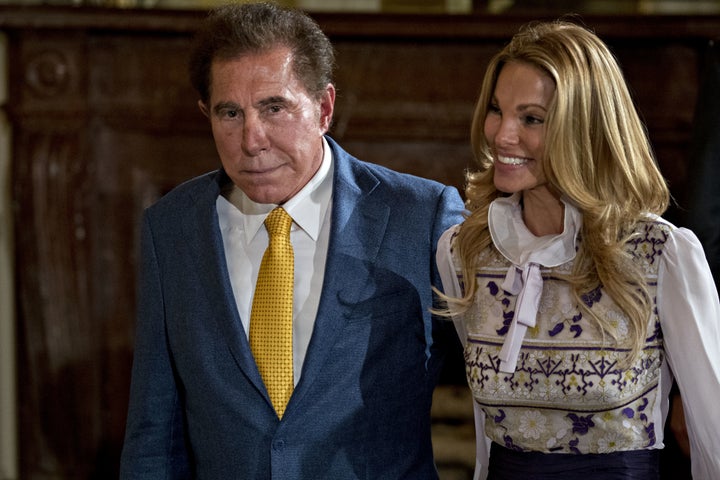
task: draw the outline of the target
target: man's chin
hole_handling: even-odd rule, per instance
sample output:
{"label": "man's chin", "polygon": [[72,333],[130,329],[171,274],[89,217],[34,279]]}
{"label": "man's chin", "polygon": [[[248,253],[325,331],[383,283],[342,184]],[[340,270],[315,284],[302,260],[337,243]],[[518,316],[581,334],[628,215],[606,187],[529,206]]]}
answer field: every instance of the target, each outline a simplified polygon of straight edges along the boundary
{"label": "man's chin", "polygon": [[261,204],[281,204],[288,200],[290,196],[285,190],[274,187],[270,185],[245,187],[238,185],[248,198],[254,202]]}

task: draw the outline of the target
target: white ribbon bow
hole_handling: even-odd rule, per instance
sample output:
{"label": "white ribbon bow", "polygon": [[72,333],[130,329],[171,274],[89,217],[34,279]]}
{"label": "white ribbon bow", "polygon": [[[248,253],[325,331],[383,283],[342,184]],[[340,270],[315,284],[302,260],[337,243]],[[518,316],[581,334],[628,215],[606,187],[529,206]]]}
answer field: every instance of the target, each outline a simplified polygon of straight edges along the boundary
{"label": "white ribbon bow", "polygon": [[511,373],[515,372],[521,346],[527,329],[535,326],[543,284],[543,280],[540,270],[540,265],[536,263],[528,263],[521,269],[515,266],[511,266],[502,285],[503,290],[517,296],[514,317],[499,356],[501,362],[499,367],[501,372]]}

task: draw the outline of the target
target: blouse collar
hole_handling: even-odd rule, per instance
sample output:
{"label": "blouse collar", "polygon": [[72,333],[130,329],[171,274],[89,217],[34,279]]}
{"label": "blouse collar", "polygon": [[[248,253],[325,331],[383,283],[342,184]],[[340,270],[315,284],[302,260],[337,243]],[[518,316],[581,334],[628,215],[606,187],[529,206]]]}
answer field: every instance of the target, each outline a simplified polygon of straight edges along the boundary
{"label": "blouse collar", "polygon": [[488,224],[493,243],[500,253],[512,263],[502,284],[503,290],[517,297],[513,319],[499,355],[500,363],[499,369],[503,372],[512,373],[516,370],[519,354],[527,328],[535,327],[538,310],[543,288],[543,280],[540,267],[554,267],[572,260],[576,255],[575,243],[582,219],[580,211],[564,199],[564,225],[562,234],[537,237],[528,230],[522,219],[522,209],[519,203],[520,192],[508,197],[501,197],[491,203],[488,215]]}
{"label": "blouse collar", "polygon": [[563,197],[561,200],[565,206],[563,232],[556,235],[535,236],[526,226],[522,218],[522,208],[520,204],[521,193],[516,193],[511,196],[498,198],[491,203],[488,216],[489,229],[494,245],[504,257],[517,266],[521,267],[530,263],[535,263],[548,267],[554,267],[565,263],[573,259],[576,253],[576,238],[582,222],[582,216],[578,209]]}

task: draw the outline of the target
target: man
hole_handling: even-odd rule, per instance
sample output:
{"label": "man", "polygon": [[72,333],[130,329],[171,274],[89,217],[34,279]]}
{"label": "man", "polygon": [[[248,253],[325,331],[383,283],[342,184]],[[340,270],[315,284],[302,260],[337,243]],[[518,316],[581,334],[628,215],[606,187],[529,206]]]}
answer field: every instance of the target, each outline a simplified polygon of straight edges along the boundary
{"label": "man", "polygon": [[[209,119],[223,169],[184,183],[147,210],[144,216],[136,346],[128,421],[121,468],[121,479],[437,479],[430,439],[430,399],[439,372],[441,338],[453,325],[430,317],[431,285],[439,285],[433,261],[437,238],[444,230],[461,219],[462,203],[456,189],[358,161],[326,136],[332,119],[336,91],[332,83],[333,48],[314,22],[300,12],[266,4],[229,5],[213,11],[198,34],[190,65],[191,78],[200,95],[199,108]],[[259,320],[257,303],[271,295],[261,285],[271,220],[278,205],[291,219],[291,332],[289,362],[290,386],[277,388],[271,361],[281,360],[280,333],[262,338],[264,328],[278,323],[286,296],[269,301],[270,320]]]}

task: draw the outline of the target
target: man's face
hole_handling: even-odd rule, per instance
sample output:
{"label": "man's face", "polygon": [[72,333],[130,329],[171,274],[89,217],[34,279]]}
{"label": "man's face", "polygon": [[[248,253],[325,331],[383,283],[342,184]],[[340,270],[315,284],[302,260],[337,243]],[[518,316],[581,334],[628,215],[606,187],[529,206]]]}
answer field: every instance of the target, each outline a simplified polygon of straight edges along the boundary
{"label": "man's face", "polygon": [[322,161],[323,150],[321,138],[329,127],[334,107],[335,89],[330,83],[319,101],[310,96],[292,70],[292,54],[288,48],[280,46],[266,52],[246,55],[230,59],[214,60],[211,66],[210,104],[199,102],[200,109],[210,120],[216,147],[225,171],[235,184],[252,200],[259,203],[281,204],[294,196],[316,173]]}

